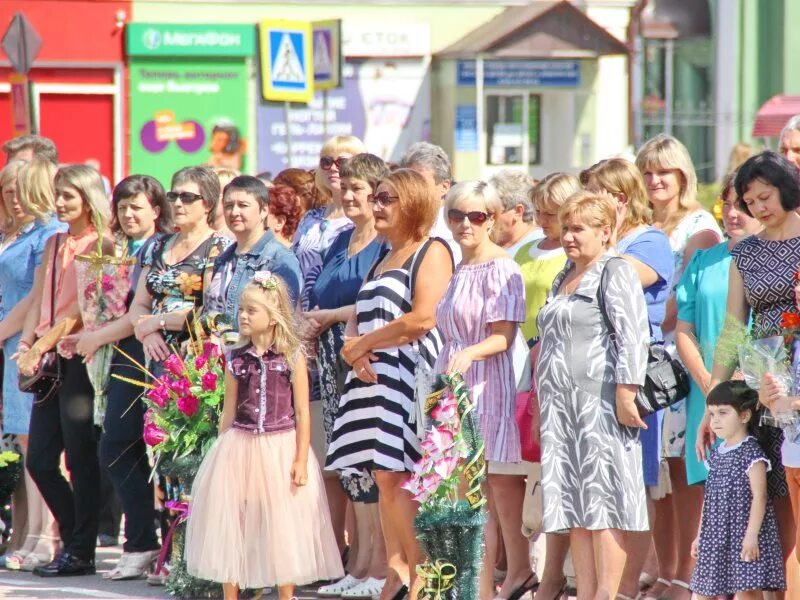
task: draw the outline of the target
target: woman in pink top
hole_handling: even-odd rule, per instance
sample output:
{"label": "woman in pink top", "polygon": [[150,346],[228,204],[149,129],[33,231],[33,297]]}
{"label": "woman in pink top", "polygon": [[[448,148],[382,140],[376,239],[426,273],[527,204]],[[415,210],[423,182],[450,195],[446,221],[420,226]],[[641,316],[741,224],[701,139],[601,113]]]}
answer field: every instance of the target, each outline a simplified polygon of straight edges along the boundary
{"label": "woman in pink top", "polygon": [[[34,573],[43,576],[58,576],[93,574],[100,497],[97,443],[93,419],[94,392],[81,356],[61,357],[61,385],[51,397],[35,399],[31,416],[27,468],[58,523],[64,547],[52,562],[34,568]],[[21,374],[29,374],[35,371],[43,354],[55,347],[62,337],[80,328],[77,282],[74,260],[76,255],[92,253],[99,233],[105,231],[109,216],[108,200],[105,195],[102,179],[97,171],[85,165],[70,165],[61,168],[55,175],[56,209],[58,220],[68,225],[68,233],[51,237],[45,247],[41,267],[37,268],[31,295],[32,300],[18,349],[17,360]],[[61,474],[60,457],[62,450],[66,455],[66,462],[72,485]]]}
{"label": "woman in pink top", "polygon": [[[491,534],[500,523],[508,564],[507,574],[497,598],[516,600],[537,585],[528,560],[528,541],[520,531],[526,472],[522,463],[519,432],[515,418],[516,378],[514,374],[511,348],[519,323],[524,322],[526,314],[524,286],[519,267],[509,255],[488,237],[497,214],[502,211],[502,204],[494,188],[485,182],[473,181],[459,184],[448,193],[445,203],[445,213],[455,240],[460,246],[463,257],[436,312],[436,321],[444,340],[444,346],[437,360],[435,370],[439,373],[461,373],[470,387],[485,444],[488,469],[490,521],[485,531]],[[495,598],[493,587],[493,566],[497,540],[489,534],[481,590],[481,600]]]}

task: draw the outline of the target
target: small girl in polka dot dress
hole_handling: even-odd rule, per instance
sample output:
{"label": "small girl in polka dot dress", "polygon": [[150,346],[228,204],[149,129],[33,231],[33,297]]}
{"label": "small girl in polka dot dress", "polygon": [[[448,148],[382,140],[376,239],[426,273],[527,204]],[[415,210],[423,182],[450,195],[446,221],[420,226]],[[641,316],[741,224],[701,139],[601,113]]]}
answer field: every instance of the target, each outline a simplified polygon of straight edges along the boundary
{"label": "small girl in polka dot dress", "polygon": [[737,594],[738,600],[761,600],[763,591],[780,591],[786,588],[783,562],[774,509],[767,497],[766,473],[772,467],[759,444],[749,433],[754,424],[754,414],[759,394],[740,381],[729,381],[720,384],[709,393],[707,401],[712,431],[725,442],[712,451],[708,459],[709,473],[705,488],[704,502],[699,534],[692,547],[692,554],[697,560],[690,587],[699,600]]}

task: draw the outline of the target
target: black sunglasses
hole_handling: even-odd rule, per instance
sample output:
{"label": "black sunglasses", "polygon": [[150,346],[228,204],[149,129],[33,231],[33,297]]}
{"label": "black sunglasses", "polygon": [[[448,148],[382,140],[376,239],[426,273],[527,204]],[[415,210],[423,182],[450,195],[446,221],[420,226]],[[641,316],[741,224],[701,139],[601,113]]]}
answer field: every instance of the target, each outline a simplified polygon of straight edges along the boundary
{"label": "black sunglasses", "polygon": [[455,209],[450,209],[447,214],[449,221],[454,224],[458,224],[462,222],[466,217],[472,225],[482,225],[487,221],[490,215],[488,213],[479,211],[472,211],[466,212]]}
{"label": "black sunglasses", "polygon": [[322,156],[319,161],[320,167],[324,170],[330,170],[335,163],[337,170],[341,170],[342,165],[346,162],[347,158],[343,157],[334,158],[329,156]]}
{"label": "black sunglasses", "polygon": [[173,203],[180,199],[182,204],[189,204],[197,201],[203,199],[202,195],[189,192],[178,192],[170,191],[166,193],[166,198],[168,201]]}
{"label": "black sunglasses", "polygon": [[367,199],[369,203],[375,204],[381,207],[385,207],[399,200],[399,196],[391,196],[388,191],[384,191],[377,194],[370,194]]}

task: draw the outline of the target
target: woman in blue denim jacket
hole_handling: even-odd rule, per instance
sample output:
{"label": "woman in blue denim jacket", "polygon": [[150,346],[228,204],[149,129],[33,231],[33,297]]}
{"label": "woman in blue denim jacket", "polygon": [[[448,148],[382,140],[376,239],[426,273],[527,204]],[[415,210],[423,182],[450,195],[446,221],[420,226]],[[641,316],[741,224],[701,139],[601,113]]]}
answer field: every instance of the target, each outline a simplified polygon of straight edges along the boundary
{"label": "woman in blue denim jacket", "polygon": [[292,303],[296,304],[300,295],[302,276],[298,260],[293,253],[280,242],[270,230],[265,228],[269,202],[268,191],[264,183],[255,177],[243,175],[233,179],[224,189],[222,207],[228,229],[234,234],[236,241],[220,254],[215,261],[211,282],[207,289],[203,304],[203,313],[207,321],[217,312],[234,329],[238,329],[237,319],[240,293],[257,271],[269,271],[285,280]]}

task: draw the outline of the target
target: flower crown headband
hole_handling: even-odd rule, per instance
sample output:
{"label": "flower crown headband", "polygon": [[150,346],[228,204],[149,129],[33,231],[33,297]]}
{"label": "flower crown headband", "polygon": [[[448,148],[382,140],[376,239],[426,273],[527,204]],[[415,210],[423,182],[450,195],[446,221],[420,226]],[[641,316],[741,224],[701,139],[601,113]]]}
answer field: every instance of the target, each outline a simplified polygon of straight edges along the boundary
{"label": "flower crown headband", "polygon": [[264,290],[273,291],[277,289],[279,285],[279,282],[276,276],[269,271],[257,271],[252,280]]}

